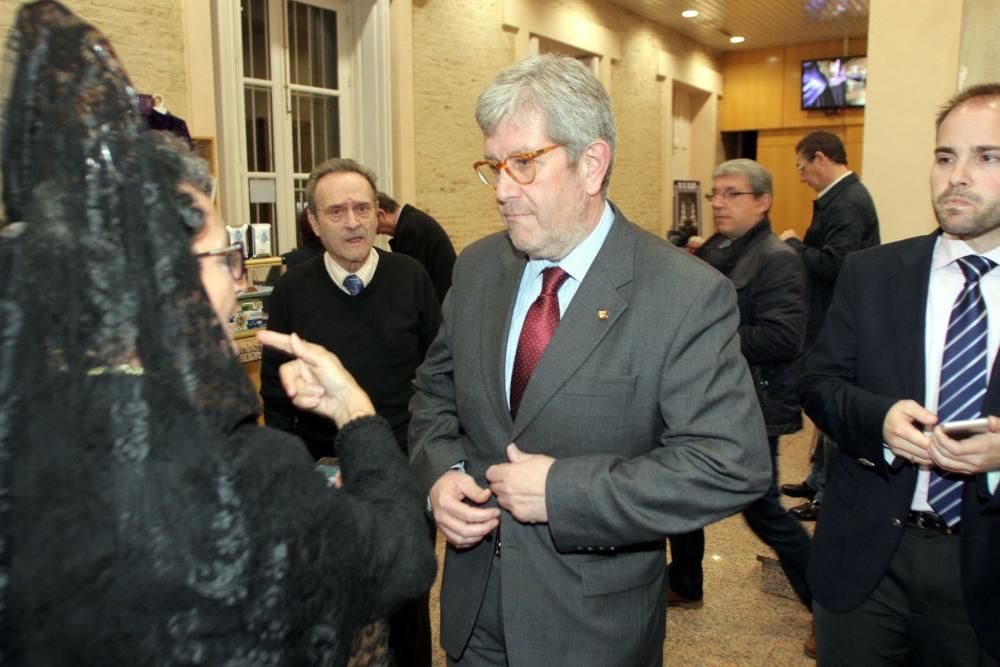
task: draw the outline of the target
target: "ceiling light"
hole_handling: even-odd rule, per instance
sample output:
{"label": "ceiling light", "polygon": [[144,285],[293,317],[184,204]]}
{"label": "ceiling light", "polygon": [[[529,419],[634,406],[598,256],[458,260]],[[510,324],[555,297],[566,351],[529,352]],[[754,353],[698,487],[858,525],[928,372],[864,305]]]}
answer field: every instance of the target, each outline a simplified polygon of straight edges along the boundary
{"label": "ceiling light", "polygon": [[697,17],[699,14],[698,10],[690,9],[681,12],[681,16],[688,19]]}
{"label": "ceiling light", "polygon": [[734,35],[729,38],[730,43],[735,44],[743,43],[745,41],[745,37],[737,35]]}

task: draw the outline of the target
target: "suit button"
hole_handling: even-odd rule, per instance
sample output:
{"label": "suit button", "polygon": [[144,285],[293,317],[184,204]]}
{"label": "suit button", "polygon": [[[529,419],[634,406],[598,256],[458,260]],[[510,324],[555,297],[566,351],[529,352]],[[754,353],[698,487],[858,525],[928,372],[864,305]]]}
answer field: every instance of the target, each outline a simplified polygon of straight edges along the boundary
{"label": "suit button", "polygon": [[865,467],[871,468],[875,468],[875,463],[865,458],[858,458],[857,461],[860,464]]}
{"label": "suit button", "polygon": [[903,527],[903,522],[901,519],[893,517],[890,522],[892,526],[896,528],[900,528]]}

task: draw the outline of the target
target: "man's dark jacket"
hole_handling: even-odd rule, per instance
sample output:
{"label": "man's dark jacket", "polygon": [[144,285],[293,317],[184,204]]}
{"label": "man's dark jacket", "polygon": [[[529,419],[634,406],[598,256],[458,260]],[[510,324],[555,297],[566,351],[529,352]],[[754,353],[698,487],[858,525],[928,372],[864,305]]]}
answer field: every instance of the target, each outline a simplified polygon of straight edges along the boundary
{"label": "man's dark jacket", "polygon": [[[828,322],[807,361],[802,382],[802,400],[806,414],[839,444],[824,499],[809,565],[809,586],[817,603],[838,614],[853,609],[871,595],[887,572],[903,533],[917,482],[917,469],[897,459],[892,466],[884,459],[883,418],[895,402],[909,398],[922,404],[925,398],[925,320],[932,258],[937,232],[854,254],[846,262],[828,316]],[[970,476],[964,484],[959,538],[961,542],[960,567],[964,605],[982,646],[995,658],[1000,659],[1000,568],[997,563],[1000,552],[1000,493],[990,493],[986,473]],[[1000,415],[1000,356],[994,363],[982,409],[985,414]]]}
{"label": "man's dark jacket", "polygon": [[773,437],[798,431],[802,425],[799,400],[797,394],[808,312],[807,299],[807,281],[803,264],[797,253],[772,232],[769,219],[765,219],[729,244],[720,233],[711,237],[696,254],[714,266],[730,279],[736,289],[740,321],[739,332],[742,352],[749,365],[763,414],[768,436]]}
{"label": "man's dark jacket", "polygon": [[869,192],[854,173],[850,173],[814,202],[814,211],[812,221],[802,241],[791,239],[787,242],[801,254],[810,282],[810,310],[806,336],[807,348],[811,347],[818,335],[831,302],[835,283],[845,258],[849,253],[878,245],[880,241],[878,219],[874,203]]}

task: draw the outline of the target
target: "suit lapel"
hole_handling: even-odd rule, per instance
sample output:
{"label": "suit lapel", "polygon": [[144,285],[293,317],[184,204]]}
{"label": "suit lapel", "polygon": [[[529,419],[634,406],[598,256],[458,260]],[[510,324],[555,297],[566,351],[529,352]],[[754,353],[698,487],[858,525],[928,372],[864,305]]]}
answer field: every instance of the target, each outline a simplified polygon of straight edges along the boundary
{"label": "suit lapel", "polygon": [[[506,399],[505,363],[507,342],[514,305],[526,261],[508,242],[508,251],[501,253],[498,259],[500,266],[497,282],[484,284],[481,330],[481,350],[484,381],[490,404],[502,424],[509,428],[512,421]],[[486,271],[485,276],[494,276],[494,272]]]}
{"label": "suit lapel", "polygon": [[892,277],[894,285],[889,294],[893,302],[893,326],[895,330],[886,331],[886,345],[891,348],[896,359],[895,367],[899,369],[905,386],[911,390],[913,398],[923,405],[925,398],[926,389],[925,340],[925,326],[930,270],[936,234],[931,234],[905,250],[899,257],[899,263]]}
{"label": "suit lapel", "polygon": [[634,270],[635,232],[616,208],[615,220],[604,243],[560,322],[559,326],[534,371],[521,401],[511,438],[515,440],[591,354],[629,306],[619,293],[619,288],[632,280]]}

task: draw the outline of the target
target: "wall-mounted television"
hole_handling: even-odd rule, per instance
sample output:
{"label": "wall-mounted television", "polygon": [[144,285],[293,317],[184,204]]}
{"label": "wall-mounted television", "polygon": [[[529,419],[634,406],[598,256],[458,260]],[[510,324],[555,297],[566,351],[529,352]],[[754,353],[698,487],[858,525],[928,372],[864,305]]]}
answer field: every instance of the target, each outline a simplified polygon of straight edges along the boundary
{"label": "wall-mounted television", "polygon": [[867,63],[866,56],[849,56],[806,60],[802,61],[801,92],[801,106],[802,110],[834,109],[865,106],[867,75]]}

